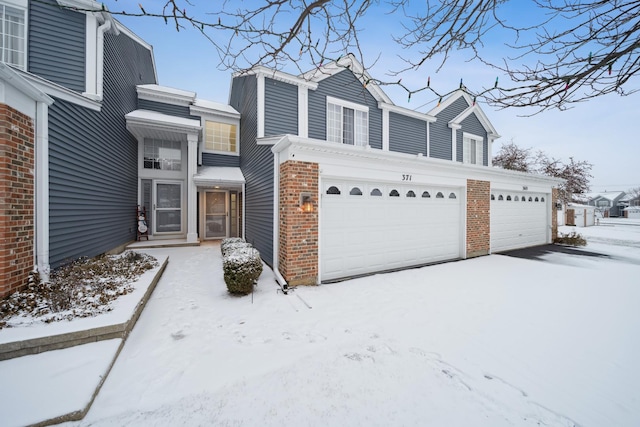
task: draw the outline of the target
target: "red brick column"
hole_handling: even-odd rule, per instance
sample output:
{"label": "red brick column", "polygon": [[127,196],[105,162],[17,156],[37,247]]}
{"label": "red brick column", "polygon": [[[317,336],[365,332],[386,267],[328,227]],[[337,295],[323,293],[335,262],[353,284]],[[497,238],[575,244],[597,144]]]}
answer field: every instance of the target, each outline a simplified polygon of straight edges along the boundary
{"label": "red brick column", "polygon": [[[318,164],[314,163],[294,161],[287,161],[280,165],[279,214],[279,271],[291,286],[302,285],[317,285],[318,273],[318,187],[319,168]],[[300,196],[303,192],[311,194],[313,199],[313,212],[303,212],[300,206]]]}
{"label": "red brick column", "polygon": [[490,182],[486,181],[472,180],[467,180],[467,203],[466,212],[467,216],[466,227],[466,257],[469,258],[481,256],[489,254],[490,248]]}
{"label": "red brick column", "polygon": [[[552,213],[551,217],[552,221],[552,230],[551,241],[552,243],[557,239],[558,235],[558,225],[556,204],[558,203],[559,199],[559,190],[556,188],[552,188],[552,205],[551,207]],[[585,217],[586,219],[586,214]]]}
{"label": "red brick column", "polygon": [[34,268],[34,233],[35,211],[34,205],[35,191],[34,177],[35,161],[33,122],[31,118],[4,104],[0,104],[0,299],[27,285],[29,273]]}

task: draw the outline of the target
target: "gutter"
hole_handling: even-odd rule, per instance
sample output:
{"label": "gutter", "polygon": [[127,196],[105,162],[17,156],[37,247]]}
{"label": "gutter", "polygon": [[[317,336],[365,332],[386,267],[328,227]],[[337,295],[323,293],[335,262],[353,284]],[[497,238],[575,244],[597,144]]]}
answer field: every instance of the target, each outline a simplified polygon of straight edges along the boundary
{"label": "gutter", "polygon": [[282,275],[279,270],[279,222],[279,166],[280,150],[275,150],[276,146],[282,141],[288,138],[288,136],[284,134],[274,145],[271,150],[274,155],[274,220],[273,243],[273,271],[276,278],[276,281],[281,288],[283,294],[287,295],[289,290],[288,284]]}

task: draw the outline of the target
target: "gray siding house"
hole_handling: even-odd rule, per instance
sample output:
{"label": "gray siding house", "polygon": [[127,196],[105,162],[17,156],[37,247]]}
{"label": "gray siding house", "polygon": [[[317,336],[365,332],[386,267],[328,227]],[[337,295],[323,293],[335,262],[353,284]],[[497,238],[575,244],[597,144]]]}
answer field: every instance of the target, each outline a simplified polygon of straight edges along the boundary
{"label": "gray siding house", "polygon": [[[554,179],[491,168],[491,144],[499,136],[481,108],[461,89],[426,114],[396,106],[351,54],[300,76],[260,67],[233,76],[228,105],[200,99],[195,92],[158,85],[152,47],[114,19],[92,0],[0,0],[3,14],[10,15],[16,24],[5,28],[0,67],[0,110],[3,116],[2,149],[8,161],[0,164],[4,212],[0,219],[6,230],[2,248],[2,296],[25,284],[27,275],[35,266],[42,275],[72,259],[117,250],[140,238],[138,211],[146,213],[143,237],[149,244],[173,242],[196,244],[204,240],[241,236],[252,242],[283,284],[314,284],[377,272],[475,256],[553,241]],[[84,13],[91,6],[99,12]]]}

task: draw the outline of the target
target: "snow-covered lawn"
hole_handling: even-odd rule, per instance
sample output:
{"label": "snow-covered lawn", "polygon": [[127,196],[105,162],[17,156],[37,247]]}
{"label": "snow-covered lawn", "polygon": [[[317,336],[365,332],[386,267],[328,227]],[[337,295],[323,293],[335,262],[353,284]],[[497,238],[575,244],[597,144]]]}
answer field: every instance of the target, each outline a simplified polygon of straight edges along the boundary
{"label": "snow-covered lawn", "polygon": [[497,255],[297,290],[286,297],[278,292],[271,271],[265,268],[254,296],[231,297],[221,279],[219,246],[148,250],[154,256],[170,255],[169,265],[87,417],[79,424],[97,426],[144,425],[351,426],[357,425],[484,426],[640,426],[640,309],[640,227],[615,224],[576,230],[598,240],[584,249],[613,255],[609,259],[553,254],[538,262]]}

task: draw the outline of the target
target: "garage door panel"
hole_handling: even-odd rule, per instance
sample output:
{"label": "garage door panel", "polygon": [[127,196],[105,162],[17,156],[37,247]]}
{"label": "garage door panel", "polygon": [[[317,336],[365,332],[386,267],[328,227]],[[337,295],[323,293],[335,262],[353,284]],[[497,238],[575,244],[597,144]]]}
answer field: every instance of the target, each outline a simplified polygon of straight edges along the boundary
{"label": "garage door panel", "polygon": [[[496,252],[543,244],[547,243],[550,224],[547,212],[549,208],[547,202],[550,198],[548,194],[532,194],[509,191],[492,190],[492,195],[490,215],[491,219],[490,225],[491,237],[491,252]],[[507,200],[508,196],[512,200]],[[526,201],[522,201],[523,196]]]}
{"label": "garage door panel", "polygon": [[[438,191],[446,195],[453,191],[459,195],[459,190],[449,190],[428,189],[433,198],[420,198],[424,189],[399,186],[393,187],[374,184],[347,185],[338,182],[325,184],[324,188],[333,185],[341,189],[342,195],[323,194],[321,205],[321,259],[322,281],[438,261],[459,258],[461,251],[460,217],[461,207],[459,199],[434,198]],[[347,188],[357,186],[364,191],[362,196],[349,196]],[[378,188],[384,196],[370,196],[372,188]],[[390,197],[389,193],[395,188],[400,197]],[[406,197],[408,190],[413,190],[417,197]]]}

